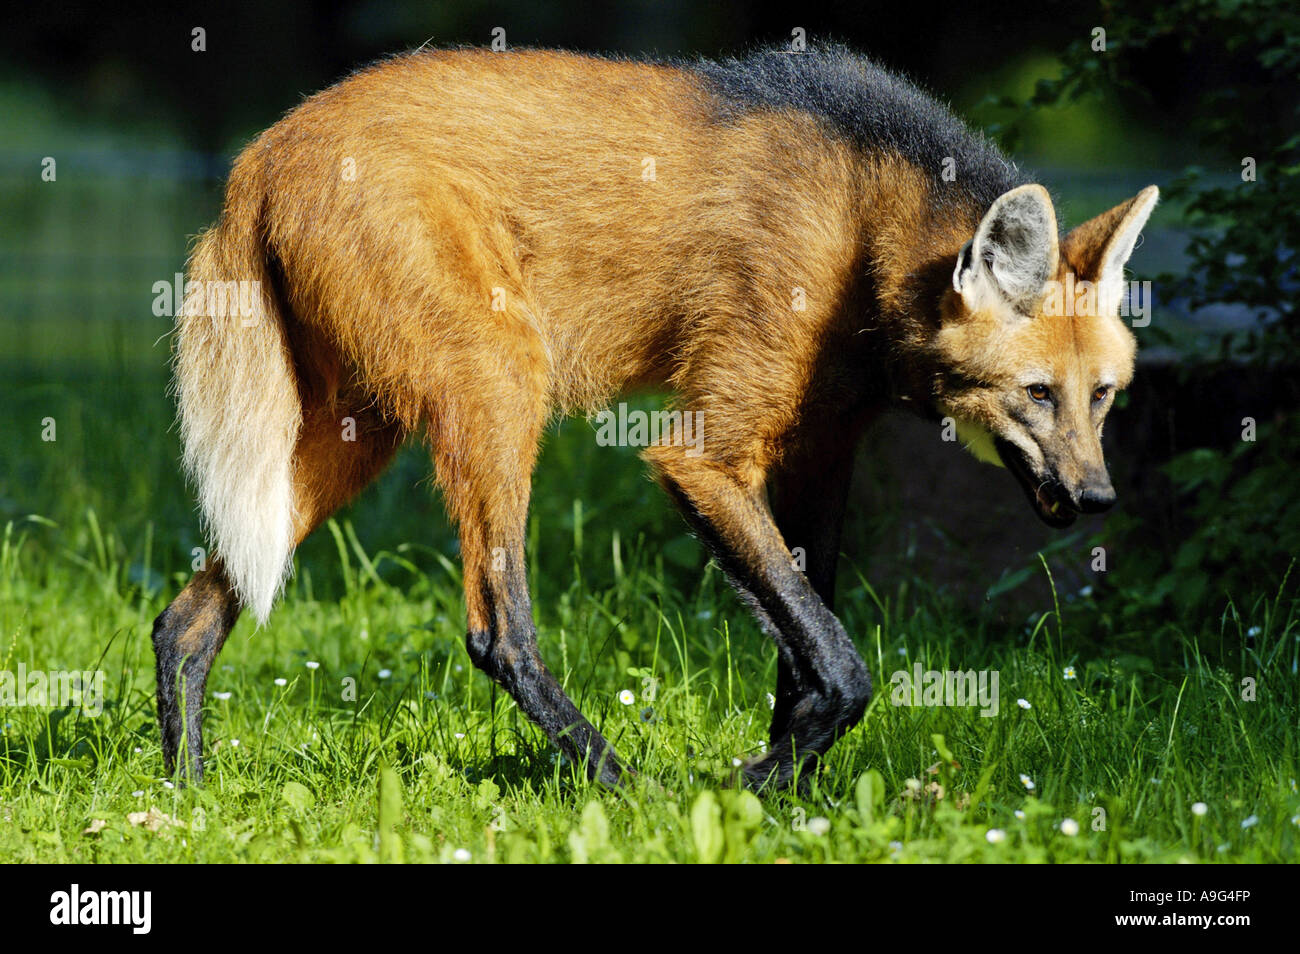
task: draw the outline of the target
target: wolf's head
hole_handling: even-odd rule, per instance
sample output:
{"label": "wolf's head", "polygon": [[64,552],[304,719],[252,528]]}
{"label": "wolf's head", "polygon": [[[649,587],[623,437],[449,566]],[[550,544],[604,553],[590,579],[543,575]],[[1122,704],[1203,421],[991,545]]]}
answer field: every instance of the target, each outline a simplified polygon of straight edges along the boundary
{"label": "wolf's head", "polygon": [[1147,187],[1134,198],[1080,226],[1058,241],[1056,218],[1048,193],[1040,185],[1026,185],[1005,193],[994,203],[958,256],[951,286],[941,301],[941,326],[934,343],[940,371],[935,388],[939,412],[954,418],[958,438],[980,459],[1007,467],[1019,480],[1039,516],[1052,527],[1069,526],[1079,514],[1106,511],[1116,497],[1104,461],[1100,438],[1104,420],[1118,392],[1129,384],[1134,370],[1135,338],[1117,315],[1124,288],[1123,270],[1159,194],[1156,186]]}

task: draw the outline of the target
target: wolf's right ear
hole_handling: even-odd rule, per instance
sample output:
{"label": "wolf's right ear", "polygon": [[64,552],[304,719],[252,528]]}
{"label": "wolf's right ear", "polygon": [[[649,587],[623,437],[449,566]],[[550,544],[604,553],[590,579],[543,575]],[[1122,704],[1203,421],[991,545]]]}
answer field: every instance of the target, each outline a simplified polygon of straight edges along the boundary
{"label": "wolf's right ear", "polygon": [[974,236],[960,251],[953,277],[953,288],[960,293],[968,308],[973,311],[1000,301],[1022,315],[1033,315],[1041,301],[1047,281],[1056,274],[1059,258],[1056,216],[1049,195],[1041,185],[1032,184],[1018,187],[1000,196],[988,210]]}

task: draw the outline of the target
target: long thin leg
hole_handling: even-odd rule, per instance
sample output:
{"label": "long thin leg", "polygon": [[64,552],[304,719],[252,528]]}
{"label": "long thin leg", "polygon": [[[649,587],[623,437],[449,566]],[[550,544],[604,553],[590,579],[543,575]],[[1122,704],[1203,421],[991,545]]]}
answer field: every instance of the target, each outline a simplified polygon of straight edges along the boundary
{"label": "long thin leg", "polygon": [[439,481],[446,493],[449,511],[459,526],[467,612],[467,649],[474,664],[505,689],[522,709],[570,759],[583,766],[589,777],[609,785],[617,784],[626,770],[608,742],[577,709],[543,661],[539,651],[525,573],[524,543],[532,468],[545,411],[541,398],[518,387],[523,376],[507,374],[494,381],[482,374],[475,389],[463,389],[434,414],[432,431]]}
{"label": "long thin leg", "polygon": [[815,759],[860,718],[871,696],[869,672],[845,631],[795,563],[757,487],[747,484],[730,469],[705,458],[690,458],[677,447],[653,448],[645,455],[656,468],[659,479],[742,594],[753,600],[786,662],[793,687],[787,692],[790,710],[785,731],[773,739],[767,754],[744,769],[751,785],[788,784],[804,759]]}
{"label": "long thin leg", "polygon": [[[769,497],[775,522],[787,547],[800,557],[795,565],[802,564],[804,574],[827,608],[833,610],[836,572],[845,510],[853,469],[853,447],[852,443],[835,445],[835,435],[825,435],[823,440],[814,443],[807,453],[791,454],[769,478]],[[787,653],[778,653],[778,674],[770,736],[772,742],[788,734],[804,680],[796,673],[792,658]]]}
{"label": "long thin leg", "polygon": [[[169,775],[177,772],[193,783],[203,781],[202,709],[208,673],[238,617],[241,609],[217,554],[154,621],[152,635],[156,659],[158,716],[166,771]],[[402,438],[400,427],[380,421],[372,412],[354,412],[356,441],[344,440],[340,419],[350,413],[333,407],[320,407],[306,415],[295,452],[294,494],[297,522],[295,544],[375,477],[390,460]]]}

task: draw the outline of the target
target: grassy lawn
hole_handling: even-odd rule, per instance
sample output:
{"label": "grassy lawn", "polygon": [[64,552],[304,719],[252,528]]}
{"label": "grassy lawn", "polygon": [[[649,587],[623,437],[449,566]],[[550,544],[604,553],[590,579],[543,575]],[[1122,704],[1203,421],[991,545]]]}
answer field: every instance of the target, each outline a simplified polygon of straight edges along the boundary
{"label": "grassy lawn", "polygon": [[[640,467],[633,452],[597,448],[587,422],[566,420],[550,438],[538,474],[530,540],[531,574],[543,652],[571,695],[641,774],[625,792],[590,786],[470,663],[463,644],[463,608],[454,540],[429,484],[424,449],[408,447],[388,475],[303,547],[286,598],[263,631],[242,619],[214,668],[207,695],[208,784],[196,791],[165,782],[155,722],[150,622],[187,578],[191,549],[201,543],[189,499],[175,474],[176,446],[165,389],[163,325],[109,330],[125,339],[87,363],[31,357],[1,369],[12,413],[0,478],[0,671],[103,670],[103,713],[21,706],[0,708],[0,860],[141,862],[322,861],[1125,861],[1275,862],[1295,859],[1300,838],[1296,736],[1298,635],[1292,580],[1280,590],[1225,604],[1195,627],[1163,625],[1101,641],[1096,632],[1110,610],[1100,595],[1057,594],[1024,629],[1008,633],[918,577],[882,590],[843,566],[838,611],[871,668],[877,694],[863,722],[836,746],[804,794],[756,798],[731,788],[737,761],[759,753],[766,739],[776,655]],[[975,708],[892,705],[892,674],[922,670],[991,670],[999,674],[999,711],[986,718]],[[45,327],[41,356],[89,331]],[[43,418],[57,420],[57,440],[40,440]]]}

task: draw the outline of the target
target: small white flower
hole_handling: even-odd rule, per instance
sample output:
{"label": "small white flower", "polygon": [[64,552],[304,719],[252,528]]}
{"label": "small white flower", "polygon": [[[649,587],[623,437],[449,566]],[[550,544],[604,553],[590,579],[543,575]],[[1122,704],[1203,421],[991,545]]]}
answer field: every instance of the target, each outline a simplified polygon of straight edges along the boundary
{"label": "small white flower", "polygon": [[903,843],[898,841],[891,841],[888,846],[891,854],[891,858],[897,859],[901,856],[903,848]]}
{"label": "small white flower", "polygon": [[1293,825],[1300,826],[1300,814],[1292,816],[1290,820]]}
{"label": "small white flower", "polygon": [[1079,826],[1078,822],[1071,818],[1066,818],[1061,821],[1060,829],[1061,833],[1068,837],[1075,837],[1079,831]]}
{"label": "small white flower", "polygon": [[739,767],[743,764],[742,760],[738,757],[733,757],[732,762],[733,767]]}
{"label": "small white flower", "polygon": [[305,662],[305,666],[310,670],[317,670],[320,666],[320,662],[310,660]]}
{"label": "small white flower", "polygon": [[1192,814],[1199,817],[1205,816],[1208,811],[1208,807],[1206,803],[1202,802],[1196,802],[1191,807]]}
{"label": "small white flower", "polygon": [[906,647],[900,647],[897,651],[899,656],[906,656],[907,652]]}
{"label": "small white flower", "polygon": [[471,854],[467,849],[459,848],[454,851],[453,856],[454,859],[459,862],[467,862],[472,858]]}
{"label": "small white flower", "polygon": [[1018,820],[1023,820],[1027,817],[1025,812],[1022,810],[1015,810],[1014,815]]}
{"label": "small white flower", "polygon": [[386,668],[378,671],[377,675],[379,679],[384,680],[389,679],[392,675],[392,671]]}
{"label": "small white flower", "polygon": [[456,664],[454,667],[454,671],[458,673],[463,671],[463,666],[460,664]]}
{"label": "small white flower", "polygon": [[465,734],[461,732],[458,732],[453,735],[457,739],[465,739]]}
{"label": "small white flower", "polygon": [[1242,820],[1241,825],[1242,830],[1255,826],[1259,820],[1257,816],[1253,814]]}
{"label": "small white flower", "polygon": [[997,844],[1003,842],[1006,837],[1005,830],[994,828],[986,831],[986,840],[991,844]]}
{"label": "small white flower", "polygon": [[274,683],[276,686],[283,687],[287,685],[287,679],[282,677],[274,679]]}
{"label": "small white flower", "polygon": [[174,789],[175,787],[173,782],[164,780],[162,784],[165,789]]}
{"label": "small white flower", "polygon": [[711,610],[705,609],[699,611],[696,615],[698,619],[705,620],[711,619],[713,614]]}
{"label": "small white flower", "polygon": [[625,706],[632,705],[635,701],[635,695],[630,689],[624,689],[619,693],[618,698],[619,702]]}
{"label": "small white flower", "polygon": [[240,743],[239,739],[235,738],[230,740],[230,745],[235,748],[239,747]]}
{"label": "small white flower", "polygon": [[774,709],[776,700],[772,692],[767,693],[767,698],[769,709]]}
{"label": "small white flower", "polygon": [[1023,773],[1020,773],[1019,778],[1022,784],[1027,790],[1032,791],[1036,788],[1035,782],[1033,781],[1031,777]]}
{"label": "small white flower", "polygon": [[1021,708],[1027,710],[1032,709],[1031,703],[1027,700],[1023,698],[1019,698],[1017,701],[1017,705]]}
{"label": "small white flower", "polygon": [[137,790],[132,792],[132,796],[136,798],[140,798],[144,796],[145,792],[142,790]]}
{"label": "small white flower", "polygon": [[807,825],[807,830],[814,835],[819,836],[824,836],[830,831],[831,823],[828,818],[821,816],[817,816],[808,820]]}
{"label": "small white flower", "polygon": [[215,699],[222,701],[226,701],[232,698],[232,693],[227,691],[228,692],[216,692],[213,694]]}
{"label": "small white flower", "polygon": [[1063,679],[1067,681],[1076,680],[1077,678],[1077,672],[1073,666],[1065,666],[1063,673]]}
{"label": "small white flower", "polygon": [[1256,637],[1262,633],[1262,628],[1256,625],[1248,628],[1246,636],[1250,637]]}
{"label": "small white flower", "polygon": [[132,750],[137,754],[141,754],[143,750],[139,747],[136,747]]}
{"label": "small white flower", "polygon": [[1080,589],[1078,595],[1081,597],[1086,598],[1092,595],[1093,589],[1091,585],[1086,585]]}

